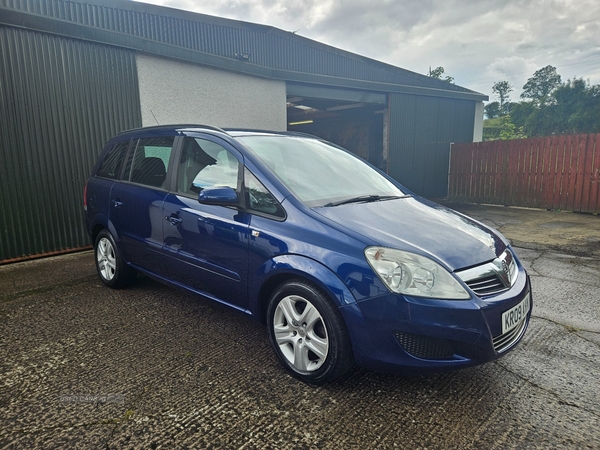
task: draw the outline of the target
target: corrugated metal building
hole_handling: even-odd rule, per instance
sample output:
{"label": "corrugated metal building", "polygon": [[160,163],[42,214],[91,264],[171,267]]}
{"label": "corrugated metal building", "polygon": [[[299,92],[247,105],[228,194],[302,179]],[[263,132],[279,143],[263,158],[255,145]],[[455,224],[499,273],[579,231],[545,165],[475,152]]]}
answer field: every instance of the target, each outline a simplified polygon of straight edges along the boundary
{"label": "corrugated metal building", "polygon": [[61,0],[0,0],[0,261],[77,248],[88,244],[83,225],[82,188],[97,156],[107,139],[122,130],[159,123],[203,123],[225,127],[241,127],[305,131],[339,143],[384,169],[417,193],[433,198],[446,195],[449,143],[481,140],[484,95],[441,81],[331,47],[272,27],[208,16],[135,2],[116,0],[69,1]]}

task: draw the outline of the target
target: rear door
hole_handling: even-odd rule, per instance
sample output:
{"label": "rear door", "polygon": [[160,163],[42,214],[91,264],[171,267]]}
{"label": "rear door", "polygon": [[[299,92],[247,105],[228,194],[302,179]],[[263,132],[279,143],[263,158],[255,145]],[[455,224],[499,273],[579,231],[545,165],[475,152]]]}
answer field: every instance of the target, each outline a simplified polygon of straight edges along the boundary
{"label": "rear door", "polygon": [[96,225],[106,226],[110,211],[110,196],[115,180],[119,180],[130,143],[130,140],[115,143],[108,151],[101,162],[94,176],[88,180],[87,189],[87,203],[86,218],[90,233]]}
{"label": "rear door", "polygon": [[163,201],[167,194],[167,175],[171,160],[175,140],[174,136],[142,138],[135,140],[129,153],[122,180],[114,184],[111,192],[109,217],[117,234],[117,244],[125,260],[141,268],[162,276],[166,274],[162,249],[164,218],[162,214]]}
{"label": "rear door", "polygon": [[206,187],[225,186],[234,188],[240,196],[243,162],[242,155],[226,142],[210,135],[197,134],[183,139],[180,156],[177,162],[177,177],[175,190],[166,196],[163,207],[164,233],[164,246],[169,278],[185,286],[209,295],[221,301],[243,308],[247,307],[249,223],[250,215],[239,208],[200,204],[197,199],[200,191]]}

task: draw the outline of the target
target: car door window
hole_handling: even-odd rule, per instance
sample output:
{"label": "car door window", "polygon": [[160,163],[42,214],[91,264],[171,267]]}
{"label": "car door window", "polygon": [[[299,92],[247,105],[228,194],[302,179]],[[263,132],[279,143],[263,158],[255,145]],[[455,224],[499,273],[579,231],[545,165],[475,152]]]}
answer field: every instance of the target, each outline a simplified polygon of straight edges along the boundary
{"label": "car door window", "polygon": [[230,187],[237,190],[238,184],[239,161],[234,155],[222,146],[214,142],[205,139],[188,137],[184,139],[182,152],[179,163],[177,185],[178,192],[188,195],[197,196],[202,189],[213,187]]}
{"label": "car door window", "polygon": [[108,152],[96,174],[99,177],[113,179],[117,179],[120,175],[123,161],[129,145],[130,141],[126,141],[114,145]]}
{"label": "car door window", "polygon": [[130,156],[126,171],[129,181],[136,183],[158,188],[165,188],[165,182],[171,154],[173,147],[174,137],[160,137],[156,138],[146,138],[138,140],[134,151]]}
{"label": "car door window", "polygon": [[285,212],[280,204],[264,185],[245,167],[244,175],[244,179],[247,209],[251,212],[272,216],[281,219],[285,218]]}

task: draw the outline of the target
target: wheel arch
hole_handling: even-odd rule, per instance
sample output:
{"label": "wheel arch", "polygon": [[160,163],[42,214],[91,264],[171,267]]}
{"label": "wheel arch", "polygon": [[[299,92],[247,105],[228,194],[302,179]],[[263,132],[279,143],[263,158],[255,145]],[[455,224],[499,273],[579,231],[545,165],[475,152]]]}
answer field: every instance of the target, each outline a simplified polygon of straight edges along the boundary
{"label": "wheel arch", "polygon": [[98,223],[93,227],[91,231],[91,235],[92,245],[95,245],[96,240],[98,235],[102,230],[107,228],[107,227],[103,225]]}
{"label": "wheel arch", "polygon": [[93,246],[95,242],[99,233],[104,229],[108,230],[116,241],[118,241],[118,234],[116,229],[111,221],[106,214],[102,213],[98,213],[90,220],[89,233]]}
{"label": "wheel arch", "polygon": [[262,323],[266,325],[266,317],[269,300],[276,289],[282,284],[292,279],[305,281],[315,286],[334,303],[337,308],[351,304],[356,303],[356,300],[348,288],[334,272],[319,262],[307,257],[298,255],[281,255],[264,263],[256,273],[256,281],[251,287],[250,298],[256,299],[253,312]]}

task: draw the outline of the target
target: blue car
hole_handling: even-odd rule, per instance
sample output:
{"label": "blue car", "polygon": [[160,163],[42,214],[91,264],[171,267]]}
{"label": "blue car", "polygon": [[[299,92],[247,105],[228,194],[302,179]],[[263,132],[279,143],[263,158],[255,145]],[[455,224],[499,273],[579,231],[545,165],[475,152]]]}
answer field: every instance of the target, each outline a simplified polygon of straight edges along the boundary
{"label": "blue car", "polygon": [[415,195],[393,179],[346,150],[314,136],[295,133],[220,129],[201,125],[172,125],[137,129],[121,133],[108,142],[86,184],[84,199],[87,229],[94,246],[97,271],[104,285],[116,289],[132,283],[137,272],[248,314],[266,325],[275,356],[293,376],[313,384],[329,382],[345,374],[354,364],[378,370],[414,374],[471,366],[499,358],[519,343],[528,326],[532,304],[529,277],[505,238],[481,223]]}

